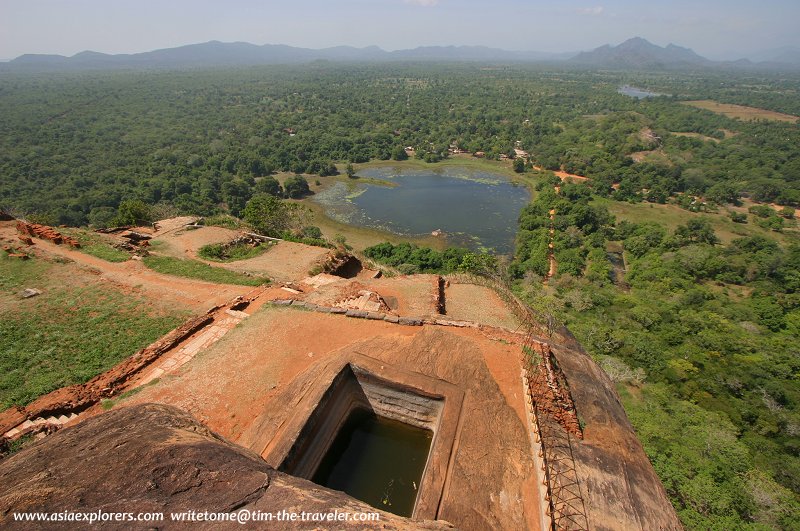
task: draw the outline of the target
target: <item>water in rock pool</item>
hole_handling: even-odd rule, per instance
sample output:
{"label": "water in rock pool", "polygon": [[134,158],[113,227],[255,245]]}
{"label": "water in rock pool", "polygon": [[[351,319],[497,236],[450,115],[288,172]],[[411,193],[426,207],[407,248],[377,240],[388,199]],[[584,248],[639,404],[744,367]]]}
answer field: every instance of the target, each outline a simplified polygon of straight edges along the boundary
{"label": "water in rock pool", "polygon": [[342,491],[379,509],[403,516],[408,516],[412,514],[423,471],[429,454],[432,438],[432,432],[378,416],[359,408],[348,417],[312,478],[314,482],[332,489]]}

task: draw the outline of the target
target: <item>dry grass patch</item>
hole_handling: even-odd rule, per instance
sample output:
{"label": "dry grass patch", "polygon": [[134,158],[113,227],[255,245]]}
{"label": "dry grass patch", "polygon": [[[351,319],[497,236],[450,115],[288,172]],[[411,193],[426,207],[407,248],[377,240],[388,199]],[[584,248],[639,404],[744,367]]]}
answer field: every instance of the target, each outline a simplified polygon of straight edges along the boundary
{"label": "dry grass patch", "polygon": [[796,116],[790,115],[768,110],[732,104],[726,104],[720,103],[710,100],[699,100],[695,101],[687,101],[682,103],[696,108],[703,109],[732,118],[747,121],[754,121],[761,120],[797,123],[800,118]]}
{"label": "dry grass patch", "polygon": [[715,138],[704,135],[698,133],[688,132],[671,132],[672,135],[680,137],[686,137],[699,139],[705,141],[711,141],[717,143],[721,141]]}

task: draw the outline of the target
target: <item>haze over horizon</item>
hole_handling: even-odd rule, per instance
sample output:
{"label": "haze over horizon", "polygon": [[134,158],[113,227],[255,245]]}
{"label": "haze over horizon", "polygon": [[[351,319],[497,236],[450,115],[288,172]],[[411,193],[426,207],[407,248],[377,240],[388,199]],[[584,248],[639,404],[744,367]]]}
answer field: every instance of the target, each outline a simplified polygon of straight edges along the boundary
{"label": "haze over horizon", "polygon": [[388,51],[423,46],[477,45],[510,50],[556,52],[574,52],[593,49],[604,44],[617,44],[637,35],[659,45],[672,43],[694,49],[698,54],[714,59],[733,59],[784,46],[800,47],[800,37],[795,28],[800,17],[800,4],[794,0],[675,0],[667,7],[628,0],[611,0],[546,2],[518,0],[499,0],[489,3],[476,0],[342,0],[335,3],[323,0],[297,0],[290,2],[271,0],[232,0],[224,3],[207,0],[176,0],[168,2],[149,0],[110,2],[98,0],[4,0],[0,6],[0,60],[6,61],[27,53],[70,55],[87,50],[113,54],[142,52],[215,40],[226,42],[242,41],[257,44],[282,44],[310,48],[323,48],[342,45],[361,47],[376,45]]}

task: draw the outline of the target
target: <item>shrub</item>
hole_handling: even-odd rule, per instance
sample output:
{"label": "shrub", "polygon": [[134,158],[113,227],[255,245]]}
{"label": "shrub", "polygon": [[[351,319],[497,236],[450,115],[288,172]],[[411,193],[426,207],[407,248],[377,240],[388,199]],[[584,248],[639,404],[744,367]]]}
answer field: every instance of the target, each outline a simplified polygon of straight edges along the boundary
{"label": "shrub", "polygon": [[290,198],[299,198],[310,193],[309,185],[306,179],[299,175],[295,175],[295,176],[287,178],[284,183],[284,188],[286,196]]}

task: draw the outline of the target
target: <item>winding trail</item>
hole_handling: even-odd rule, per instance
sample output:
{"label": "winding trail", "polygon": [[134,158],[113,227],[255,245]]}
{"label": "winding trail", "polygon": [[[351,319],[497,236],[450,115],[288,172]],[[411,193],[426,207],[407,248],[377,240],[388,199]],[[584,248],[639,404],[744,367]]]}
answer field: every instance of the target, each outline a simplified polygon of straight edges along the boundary
{"label": "winding trail", "polygon": [[[69,259],[104,280],[116,285],[125,290],[139,292],[149,298],[161,300],[165,299],[176,302],[196,311],[204,311],[213,306],[220,305],[236,297],[248,293],[253,287],[227,284],[219,284],[158,273],[148,268],[140,261],[132,259],[124,262],[110,262],[71,248],[40,239],[34,239],[34,245],[27,249],[37,253]],[[17,238],[14,222],[0,222],[0,234],[12,240]]]}
{"label": "winding trail", "polygon": [[[554,254],[554,245],[555,229],[554,224],[556,212],[555,208],[549,211],[549,216],[551,224],[549,231],[548,254],[549,266],[549,270],[544,280],[546,281],[554,277],[557,272],[557,263]],[[557,194],[559,190],[557,186],[556,190]]]}

